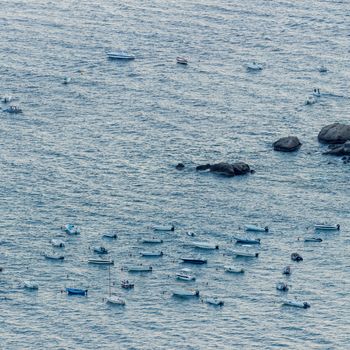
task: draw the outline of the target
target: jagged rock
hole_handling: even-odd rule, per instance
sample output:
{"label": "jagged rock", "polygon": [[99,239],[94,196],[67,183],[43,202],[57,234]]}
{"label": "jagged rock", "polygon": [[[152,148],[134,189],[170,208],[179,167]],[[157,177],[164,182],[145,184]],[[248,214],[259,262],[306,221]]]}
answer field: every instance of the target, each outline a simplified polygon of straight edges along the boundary
{"label": "jagged rock", "polygon": [[223,162],[211,165],[210,166],[210,171],[213,172],[223,174],[229,176],[234,176],[235,174],[235,172],[233,167],[231,164]]}
{"label": "jagged rock", "polygon": [[301,145],[301,143],[297,137],[293,136],[287,136],[289,137],[285,137],[281,138],[273,143],[273,146],[274,150],[284,152],[290,152],[295,151],[299,149]]}
{"label": "jagged rock", "polygon": [[204,165],[200,165],[196,167],[196,170],[199,171],[209,170],[210,168],[210,164],[206,164]]}
{"label": "jagged rock", "polygon": [[333,147],[328,151],[324,152],[323,154],[329,155],[342,156],[346,156],[350,155],[350,141],[348,141],[343,144],[335,147]]}
{"label": "jagged rock", "polygon": [[237,163],[233,163],[232,166],[234,171],[234,175],[243,175],[248,173],[251,172],[249,165],[243,162],[235,162]]}
{"label": "jagged rock", "polygon": [[231,164],[230,164],[226,162],[219,162],[221,163],[200,165],[196,167],[196,170],[210,170],[210,172],[213,172],[229,176],[242,175],[249,173],[253,173],[254,171],[250,169],[249,165],[243,162],[238,162]]}
{"label": "jagged rock", "polygon": [[185,166],[183,163],[179,163],[176,165],[176,169],[178,170],[182,170]]}
{"label": "jagged rock", "polygon": [[333,123],[322,128],[318,135],[318,140],[323,143],[336,144],[341,144],[347,142],[345,141],[350,141],[350,125],[347,125],[339,123]]}

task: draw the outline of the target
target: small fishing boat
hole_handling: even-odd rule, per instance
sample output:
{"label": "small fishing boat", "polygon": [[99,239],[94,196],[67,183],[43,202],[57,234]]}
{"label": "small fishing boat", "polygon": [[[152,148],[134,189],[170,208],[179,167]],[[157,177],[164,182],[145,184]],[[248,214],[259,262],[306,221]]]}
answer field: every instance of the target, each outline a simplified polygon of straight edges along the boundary
{"label": "small fishing boat", "polygon": [[310,238],[306,238],[305,237],[304,242],[320,242],[324,241],[320,238],[316,238],[312,237]]}
{"label": "small fishing boat", "polygon": [[134,60],[135,58],[135,56],[131,54],[129,54],[125,52],[119,51],[121,52],[109,52],[107,53],[107,57],[111,59],[126,60]]}
{"label": "small fishing boat", "polygon": [[4,103],[8,103],[12,101],[13,101],[13,97],[11,96],[4,96],[1,101]]}
{"label": "small fishing boat", "polygon": [[126,268],[127,271],[132,273],[135,272],[152,272],[153,269],[152,266],[146,266],[138,265],[134,265],[136,266],[131,266]]}
{"label": "small fishing boat", "polygon": [[297,253],[292,253],[291,256],[291,260],[299,262],[299,261],[303,261],[303,259],[301,255]]}
{"label": "small fishing boat", "polygon": [[318,71],[321,73],[325,73],[329,70],[324,66],[323,65],[319,67],[318,66]]}
{"label": "small fishing boat", "polygon": [[148,244],[158,244],[163,243],[163,240],[161,239],[156,238],[152,237],[154,238],[146,238],[141,240],[141,243]]}
{"label": "small fishing boat", "polygon": [[64,256],[58,255],[53,255],[45,253],[44,252],[44,257],[49,260],[64,260]]}
{"label": "small fishing boat", "polygon": [[197,290],[192,290],[178,289],[172,292],[173,296],[184,298],[191,297],[199,297],[199,291]]}
{"label": "small fishing boat", "polygon": [[256,225],[250,224],[246,224],[248,225],[244,225],[245,230],[247,231],[264,232],[268,232],[269,230],[268,226],[262,227],[260,227]]}
{"label": "small fishing boat", "polygon": [[245,272],[243,268],[237,268],[234,266],[224,266],[224,268],[225,272],[232,273],[243,273]]}
{"label": "small fishing boat", "polygon": [[108,254],[108,250],[102,246],[96,246],[92,248],[93,252],[97,253],[98,254]]}
{"label": "small fishing boat", "polygon": [[340,225],[338,224],[315,224],[314,226],[315,230],[340,230]]}
{"label": "small fishing boat", "polygon": [[30,281],[25,281],[23,282],[23,286],[25,289],[34,290],[38,290],[39,287],[37,283]]}
{"label": "small fishing boat", "polygon": [[313,96],[317,97],[321,97],[320,89],[314,89],[313,92]]}
{"label": "small fishing boat", "polygon": [[178,56],[177,58],[176,56],[176,62],[179,64],[186,65],[188,64],[188,60],[187,58]]}
{"label": "small fishing boat", "polygon": [[163,226],[161,225],[157,225],[153,227],[153,230],[156,231],[174,231],[175,229],[174,225]]}
{"label": "small fishing boat", "polygon": [[276,289],[280,291],[288,291],[289,289],[288,285],[286,283],[282,282],[278,282],[276,285]]}
{"label": "small fishing boat", "polygon": [[282,274],[287,275],[291,275],[291,267],[290,266],[286,266],[286,268],[285,266],[282,272]]}
{"label": "small fishing boat", "polygon": [[202,300],[202,301],[210,305],[217,306],[222,306],[224,305],[224,301],[220,300],[215,297],[209,297]]}
{"label": "small fishing boat", "polygon": [[247,70],[250,71],[260,71],[264,68],[263,67],[262,65],[255,62],[253,62],[247,65]]}
{"label": "small fishing boat", "polygon": [[192,242],[191,245],[192,247],[205,250],[214,250],[219,249],[219,246],[211,243],[205,242]]}
{"label": "small fishing boat", "polygon": [[310,97],[309,96],[305,102],[305,105],[312,105],[316,103],[317,101],[317,99],[315,97],[311,96]]}
{"label": "small fishing boat", "polygon": [[71,78],[70,77],[66,77],[64,78],[62,83],[65,84],[69,84],[71,82]]}
{"label": "small fishing boat", "polygon": [[196,280],[195,276],[191,275],[190,276],[191,270],[189,269],[183,269],[178,273],[176,274],[176,278],[183,281],[194,281]]}
{"label": "small fishing boat", "polygon": [[52,245],[53,246],[58,248],[62,248],[65,247],[65,242],[61,240],[55,239],[51,239],[51,241],[50,241]]}
{"label": "small fishing boat", "polygon": [[244,238],[232,237],[236,240],[236,244],[244,244],[251,245],[260,244],[260,240],[259,238],[257,239],[252,239]]}
{"label": "small fishing boat", "polygon": [[11,105],[10,107],[4,110],[4,112],[10,113],[13,114],[17,114],[22,113],[22,109],[17,106]]}
{"label": "small fishing boat", "polygon": [[197,234],[195,232],[191,231],[187,231],[186,234],[191,237],[195,237]]}
{"label": "small fishing boat", "polygon": [[81,295],[86,296],[88,292],[87,288],[86,290],[74,288],[66,288],[66,291],[68,295]]}
{"label": "small fishing boat", "polygon": [[112,232],[108,233],[104,233],[102,237],[102,238],[113,239],[117,239],[117,237],[118,237],[116,233]]}
{"label": "small fishing boat", "polygon": [[114,261],[112,260],[95,259],[94,259],[90,258],[92,259],[88,259],[88,263],[90,264],[101,265],[114,265]]}
{"label": "small fishing boat", "polygon": [[184,263],[199,264],[206,264],[207,262],[207,260],[206,259],[196,258],[181,258],[181,259]]}
{"label": "small fishing boat", "polygon": [[121,297],[114,295],[112,295],[106,298],[106,303],[107,303],[111,305],[116,305],[125,306],[126,303],[125,302]]}
{"label": "small fishing boat", "polygon": [[134,284],[129,282],[128,280],[123,280],[121,283],[121,287],[125,289],[130,289],[134,288]]}
{"label": "small fishing boat", "polygon": [[158,252],[149,252],[143,251],[145,252],[140,252],[140,255],[144,257],[159,257],[163,256],[163,252],[162,251]]}
{"label": "small fishing boat", "polygon": [[233,252],[233,255],[237,258],[257,258],[259,255],[259,253],[255,253],[241,252]]}
{"label": "small fishing boat", "polygon": [[310,307],[310,304],[307,302],[302,302],[295,300],[285,300],[282,305],[285,306],[290,306],[299,308],[303,308],[305,309]]}
{"label": "small fishing boat", "polygon": [[62,230],[68,234],[71,235],[76,235],[80,234],[80,229],[74,225],[72,224],[66,224],[66,225],[62,227]]}

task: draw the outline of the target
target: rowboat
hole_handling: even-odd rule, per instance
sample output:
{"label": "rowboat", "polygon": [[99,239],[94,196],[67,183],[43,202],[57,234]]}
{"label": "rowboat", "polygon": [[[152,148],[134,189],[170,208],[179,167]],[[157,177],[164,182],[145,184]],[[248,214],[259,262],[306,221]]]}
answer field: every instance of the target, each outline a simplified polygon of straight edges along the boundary
{"label": "rowboat", "polygon": [[86,296],[88,292],[88,290],[79,289],[75,288],[66,288],[66,291],[68,295],[81,295]]}
{"label": "rowboat", "polygon": [[250,224],[246,224],[248,225],[244,225],[245,230],[247,231],[264,232],[268,232],[269,230],[268,226],[262,227],[260,227],[256,225]]}
{"label": "rowboat", "polygon": [[125,306],[125,301],[121,298],[117,296],[113,295],[110,296],[106,298],[106,303],[113,305],[116,305]]}
{"label": "rowboat", "polygon": [[184,58],[186,57],[181,57],[180,56],[176,57],[176,62],[179,64],[187,65],[188,63],[188,59]]}
{"label": "rowboat", "polygon": [[217,245],[205,242],[192,242],[191,245],[192,247],[200,249],[208,250],[212,250],[219,249],[219,246]]}
{"label": "rowboat", "polygon": [[89,259],[88,258],[88,263],[92,264],[101,265],[114,265],[114,261],[112,260],[95,259],[91,259],[93,258]]}
{"label": "rowboat", "polygon": [[111,59],[126,60],[134,60],[135,58],[135,56],[127,53],[125,52],[108,52],[107,55],[107,57]]}
{"label": "rowboat", "polygon": [[184,263],[201,264],[206,264],[207,262],[207,260],[206,259],[194,258],[181,258],[181,259]]}
{"label": "rowboat", "polygon": [[71,235],[76,235],[80,234],[80,232],[79,228],[72,224],[66,224],[66,225],[62,227],[62,230],[68,234]]}
{"label": "rowboat", "polygon": [[255,62],[253,62],[247,65],[247,70],[250,71],[261,71],[263,69],[262,65]]}
{"label": "rowboat", "polygon": [[192,297],[199,297],[199,291],[197,290],[190,290],[178,289],[172,292],[174,296],[183,298]]}
{"label": "rowboat", "polygon": [[203,301],[210,305],[218,306],[222,306],[224,305],[224,301],[218,299],[214,297],[209,297],[202,300]]}
{"label": "rowboat", "polygon": [[254,258],[259,256],[259,253],[255,253],[239,252],[233,252],[233,255],[237,258]]}
{"label": "rowboat", "polygon": [[144,238],[146,239],[142,239],[141,242],[141,243],[148,244],[158,244],[163,243],[163,240],[162,239],[154,238]]}
{"label": "rowboat", "polygon": [[314,226],[315,230],[340,230],[340,225],[338,224],[315,224]]}
{"label": "rowboat", "polygon": [[138,265],[134,266],[131,266],[126,268],[127,271],[132,273],[133,272],[152,272],[153,269],[152,266],[147,266]]}
{"label": "rowboat", "polygon": [[153,230],[156,231],[174,231],[175,229],[174,225],[163,226],[161,225],[157,225],[153,227]]}
{"label": "rowboat", "polygon": [[307,302],[302,302],[295,300],[285,300],[282,305],[285,306],[290,306],[299,308],[303,308],[305,309],[310,307],[310,304]]}
{"label": "rowboat", "polygon": [[46,259],[51,260],[64,260],[64,256],[58,255],[54,255],[46,254],[45,252],[44,256]]}
{"label": "rowboat", "polygon": [[243,273],[245,272],[244,269],[240,268],[237,268],[233,266],[224,266],[224,270],[227,272],[232,273]]}
{"label": "rowboat", "polygon": [[144,257],[159,257],[163,256],[163,252],[162,251],[158,252],[147,252],[143,251],[145,252],[140,252],[140,255]]}
{"label": "rowboat", "polygon": [[304,242],[320,242],[324,241],[320,238],[315,238],[311,237],[313,238],[308,238],[304,239]]}
{"label": "rowboat", "polygon": [[257,239],[252,239],[244,238],[232,237],[236,240],[236,244],[245,244],[249,245],[260,244],[260,240],[259,238]]}
{"label": "rowboat", "polygon": [[109,233],[104,233],[102,237],[104,238],[113,239],[117,239],[117,234],[113,232]]}

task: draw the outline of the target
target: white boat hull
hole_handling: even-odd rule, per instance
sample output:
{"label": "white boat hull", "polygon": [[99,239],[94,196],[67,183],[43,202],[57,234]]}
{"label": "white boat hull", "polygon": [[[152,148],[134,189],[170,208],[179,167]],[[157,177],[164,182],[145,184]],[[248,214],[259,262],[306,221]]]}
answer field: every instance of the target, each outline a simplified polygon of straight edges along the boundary
{"label": "white boat hull", "polygon": [[263,232],[268,232],[268,228],[267,226],[265,227],[261,227],[254,225],[245,225],[244,227],[246,231]]}

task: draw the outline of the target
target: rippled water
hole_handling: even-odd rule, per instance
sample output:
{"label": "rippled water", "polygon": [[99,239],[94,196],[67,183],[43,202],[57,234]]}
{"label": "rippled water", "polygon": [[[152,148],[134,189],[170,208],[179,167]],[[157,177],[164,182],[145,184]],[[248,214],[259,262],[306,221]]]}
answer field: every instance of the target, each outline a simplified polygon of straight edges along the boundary
{"label": "rippled water", "polygon": [[[349,225],[349,167],[338,159],[321,156],[325,147],[318,144],[317,135],[322,126],[335,122],[349,122],[349,3],[345,1],[200,1],[78,1],[5,0],[1,7],[0,74],[0,94],[16,96],[24,113],[20,115],[1,113],[0,138],[0,225],[1,229],[0,264],[5,268],[0,277],[0,349],[236,349],[240,348],[349,349]],[[232,243],[232,236],[245,235],[240,228],[246,223],[257,223],[271,227],[269,234],[250,234],[262,240],[259,259],[236,262],[229,253],[238,248]],[[87,259],[94,255],[88,247],[100,244],[106,245],[115,264],[111,271],[115,289],[126,301],[125,308],[107,306],[102,299],[108,292],[108,268],[87,265]],[[246,161],[257,172],[253,175],[231,178],[194,172],[195,165],[220,161]],[[148,249],[137,242],[139,238],[152,235],[150,225],[170,223],[176,226],[175,233],[163,233],[162,258],[149,260],[138,256],[139,251]],[[49,240],[60,233],[60,226],[69,222],[77,223],[83,231],[79,237],[66,237],[65,261],[56,263],[45,260],[41,252],[52,250]],[[286,297],[309,301],[312,308],[305,310],[280,307],[285,294],[276,291],[275,283],[283,278],[281,271],[286,264],[292,264],[291,288]],[[198,253],[208,259],[208,266],[193,266],[198,281],[186,284],[175,280],[174,275],[182,266],[179,257]],[[171,291],[180,286],[199,289],[202,296],[217,296],[226,302],[223,308],[211,307],[197,300],[181,300],[171,297]],[[303,144],[299,152],[287,155],[273,152],[270,144],[277,139],[291,134],[299,136]],[[322,243],[304,244],[303,238],[312,235],[311,225],[319,221],[340,222],[341,232],[317,234],[324,239]],[[191,229],[198,233],[197,239],[219,243],[220,250],[210,253],[200,253],[185,245],[193,240],[184,233]],[[153,265],[153,273],[130,276],[121,267],[140,262]],[[131,62],[109,61],[105,52],[119,49],[135,54],[137,58]],[[69,297],[60,291],[66,287],[89,288],[88,297]],[[315,105],[305,107],[304,102],[314,87],[320,88],[322,96]],[[232,264],[245,268],[245,275],[224,274],[222,266]],[[101,241],[101,233],[116,229],[120,235],[117,241]],[[21,288],[22,280],[35,280],[40,286],[36,293]],[[248,73],[245,66],[252,61],[262,63],[264,70],[256,73]],[[120,290],[119,282],[126,278],[135,282],[135,290]],[[190,57],[189,66],[176,65],[174,58],[179,55]],[[290,261],[290,254],[297,250],[305,259],[299,264]],[[181,173],[174,168],[179,161],[187,166]],[[71,85],[62,85],[64,76],[72,77]],[[321,75],[316,68],[323,65],[329,70]]]}

